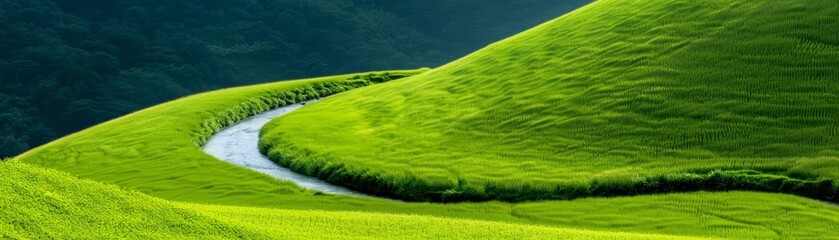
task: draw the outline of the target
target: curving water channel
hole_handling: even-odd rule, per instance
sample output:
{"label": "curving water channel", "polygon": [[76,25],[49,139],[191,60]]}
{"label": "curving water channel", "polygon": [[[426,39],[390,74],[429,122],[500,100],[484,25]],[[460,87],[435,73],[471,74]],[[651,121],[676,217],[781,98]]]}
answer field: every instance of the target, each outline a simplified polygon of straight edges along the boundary
{"label": "curving water channel", "polygon": [[[281,166],[270,160],[259,151],[258,146],[260,129],[272,119],[289,113],[317,100],[312,100],[286,106],[259,114],[236,123],[221,130],[212,136],[202,148],[203,151],[219,159],[260,172],[281,180],[291,181],[304,188],[328,193],[346,195],[371,197],[371,196],[329,183],[317,178],[297,173],[287,168]],[[839,207],[839,203],[824,202],[831,205]]]}
{"label": "curving water channel", "polygon": [[345,195],[364,196],[368,195],[326,182],[317,178],[297,173],[287,168],[281,166],[270,160],[259,151],[258,146],[260,129],[272,119],[289,113],[307,104],[318,100],[312,100],[282,107],[256,115],[236,123],[221,130],[212,136],[202,148],[203,151],[219,159],[266,174],[281,180],[291,181],[304,188],[328,193]]}

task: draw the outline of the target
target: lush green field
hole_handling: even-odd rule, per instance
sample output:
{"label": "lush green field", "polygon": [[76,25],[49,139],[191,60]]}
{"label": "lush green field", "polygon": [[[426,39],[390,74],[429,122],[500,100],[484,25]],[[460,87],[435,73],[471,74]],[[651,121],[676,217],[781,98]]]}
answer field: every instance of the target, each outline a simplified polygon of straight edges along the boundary
{"label": "lush green field", "polygon": [[[0,237],[80,237],[79,229],[94,229],[90,237],[113,238],[369,238],[630,239],[676,239],[683,237],[746,239],[839,239],[839,207],[803,197],[775,193],[690,191],[695,190],[752,189],[789,192],[822,199],[836,198],[837,158],[836,113],[831,105],[839,102],[838,87],[828,80],[837,79],[836,50],[829,43],[839,43],[834,27],[812,28],[836,23],[838,8],[825,1],[771,1],[601,0],[580,10],[485,49],[439,69],[354,74],[234,88],[190,96],[124,116],[55,141],[0,164]],[[272,158],[301,172],[384,195],[433,200],[489,199],[493,201],[452,203],[405,202],[317,193],[213,158],[198,149],[219,128],[272,108],[405,76],[400,80],[343,93],[307,106],[273,122],[263,130],[262,147]],[[589,195],[621,195],[686,191],[692,192],[612,197],[583,197]],[[571,200],[512,202],[496,200],[575,198]],[[801,44],[805,40],[826,44]]]}
{"label": "lush green field", "polygon": [[358,189],[413,200],[468,200],[501,199],[510,201],[730,189],[791,193],[818,199],[839,200],[839,54],[839,5],[827,0],[735,0],[699,1],[677,0],[602,0],[415,78],[370,87],[318,102],[269,124],[264,131],[262,146],[275,161],[302,172]]}
{"label": "lush green field", "polygon": [[654,235],[630,233],[564,229],[532,225],[514,224],[412,215],[400,215],[353,212],[338,212],[283,210],[277,210],[258,208],[190,206],[187,207],[214,217],[235,226],[242,226],[255,231],[288,238],[308,239],[312,238],[327,239],[357,239],[361,238],[384,239],[605,239],[701,239],[697,238],[668,235]]}
{"label": "lush green field", "polygon": [[[477,234],[517,234],[523,229],[562,237],[566,230],[545,230],[544,226],[635,233],[747,239],[798,238],[814,238],[828,236],[839,229],[839,208],[823,203],[798,197],[770,194],[748,193],[695,193],[654,196],[518,203],[490,202],[450,204],[420,203],[401,203],[387,200],[318,194],[221,161],[204,154],[197,146],[219,127],[274,105],[288,92],[315,84],[364,85],[356,80],[345,80],[355,75],[340,76],[230,89],[192,96],[138,112],[64,138],[17,157],[12,163],[23,162],[64,171],[83,178],[109,183],[171,201],[186,202],[174,204],[225,223],[220,229],[243,232],[277,233],[289,229],[305,229],[308,223],[317,228],[331,222],[343,228],[347,236],[361,236],[372,233],[365,231],[399,223],[389,233],[419,226],[458,224],[474,225],[475,232],[465,231],[450,233],[445,226],[426,234],[463,234],[454,236],[473,237]],[[18,200],[42,198],[40,193],[29,194],[4,189],[0,195]],[[260,221],[283,223],[299,220],[305,222],[265,232],[270,223],[252,223]],[[28,215],[17,214],[3,220],[8,223],[40,221]],[[38,217],[63,219],[65,212],[77,217],[79,212],[45,211]],[[74,234],[65,229],[44,228],[42,234]],[[322,231],[311,229],[298,233],[310,237],[328,236]],[[59,193],[82,194],[98,190],[68,188]],[[26,186],[4,176],[3,180],[19,188]],[[148,233],[157,232],[163,239],[166,233],[150,226]],[[390,75],[408,75],[424,71],[404,72],[394,71]],[[126,208],[137,202],[147,202],[148,197],[125,203]],[[95,220],[70,221],[78,227]],[[354,222],[366,221],[368,225],[342,224],[346,221]],[[83,201],[74,201],[79,210],[87,206]],[[410,214],[417,222],[401,221],[409,217],[403,214]],[[580,233],[583,237],[598,233]],[[399,222],[374,220],[382,218]],[[290,102],[306,98],[286,99]],[[1,206],[14,206],[19,204],[9,203]],[[140,231],[127,234],[147,234]],[[505,239],[513,235],[498,235]],[[497,230],[484,233],[487,228]],[[38,185],[40,181],[26,183]],[[310,212],[308,219],[303,212]],[[630,238],[636,235],[620,235]]]}
{"label": "lush green field", "polygon": [[41,238],[74,239],[82,237],[93,239],[216,239],[350,239],[362,237],[371,237],[381,239],[467,239],[482,238],[517,239],[700,239],[685,237],[571,229],[412,215],[377,214],[371,213],[278,210],[175,203],[151,197],[89,180],[81,180],[65,173],[33,167],[22,163],[2,163],[0,167],[4,175],[0,187],[0,238]]}
{"label": "lush green field", "polygon": [[[74,238],[82,236],[92,238],[192,238],[196,239],[243,238],[342,239],[364,237],[387,239],[455,239],[478,238],[517,239],[689,239],[676,235],[758,239],[825,238],[839,230],[839,209],[824,204],[790,196],[748,193],[711,194],[706,193],[534,203],[516,205],[496,203],[463,207],[429,204],[403,203],[389,203],[382,207],[414,214],[383,214],[368,206],[359,205],[340,211],[319,210],[316,204],[305,206],[310,210],[284,210],[280,208],[261,208],[179,203],[163,200],[123,189],[14,161],[0,164],[0,170],[4,173],[0,188],[0,238],[48,237],[59,238]],[[444,217],[447,210],[486,220],[470,220],[465,217]],[[491,219],[503,211],[515,216],[517,220]],[[298,195],[299,200],[314,200],[314,196]],[[752,199],[748,204],[738,203],[744,199]],[[550,227],[546,225],[563,226],[567,228]]]}
{"label": "lush green field", "polygon": [[[142,192],[170,199],[228,203],[225,196],[232,196],[238,202],[265,203],[274,201],[251,193],[258,193],[270,196],[303,193],[302,189],[292,184],[279,181],[267,176],[223,162],[202,152],[198,147],[213,133],[222,127],[260,112],[288,104],[374,83],[364,79],[353,79],[356,75],[345,75],[299,81],[283,82],[231,89],[201,94],[177,100],[134,113],[63,138],[25,153],[15,158],[29,163],[57,169],[82,177],[132,188]],[[417,74],[426,70],[392,72],[392,76],[401,76]]]}
{"label": "lush green field", "polygon": [[[630,197],[609,199],[587,199],[572,201],[556,201],[514,205],[505,211],[536,226],[553,225],[557,226],[620,232],[652,233],[695,236],[737,239],[839,239],[836,233],[839,229],[836,223],[839,211],[822,203],[807,201],[797,197],[737,192],[723,194],[675,194],[663,196]],[[292,232],[296,229],[320,226],[325,229],[336,225],[348,229],[343,232],[321,232],[323,237],[330,238],[343,235],[350,237],[384,237],[391,232],[400,231],[405,235],[431,239],[446,238],[435,234],[448,232],[433,230],[440,225],[424,226],[427,221],[437,218],[426,217],[427,212],[442,205],[429,206],[410,215],[376,214],[358,212],[359,208],[347,208],[353,212],[343,211],[326,212],[317,210],[273,210],[262,208],[188,206],[187,207],[220,219],[225,222],[239,223],[253,227],[254,231],[290,235],[301,234]],[[472,228],[474,221],[457,220],[457,225],[441,227],[456,229],[463,225],[465,231],[480,230],[476,233],[461,233],[450,238],[484,238],[497,232],[515,232],[519,230]],[[560,232],[548,232],[516,224],[523,230],[532,232],[531,237],[541,239],[562,238]],[[488,207],[481,211],[469,211],[470,214],[481,215],[499,208]],[[388,229],[380,227],[391,227],[396,223],[405,223],[406,228]],[[510,239],[506,235],[498,234],[498,239]],[[635,238],[634,234],[626,234],[626,238]],[[498,224],[499,228],[510,224]],[[364,230],[353,229],[353,225]],[[577,235],[584,238],[589,234]]]}
{"label": "lush green field", "polygon": [[178,236],[190,236],[195,239],[210,239],[235,238],[244,234],[258,236],[258,232],[250,232],[227,225],[212,218],[200,215],[192,211],[175,208],[173,204],[142,194],[88,180],[81,180],[68,174],[13,162],[2,162],[0,166],[1,177],[0,186],[0,238],[7,239],[29,238],[76,239],[83,237],[92,239],[143,238],[153,238],[160,239]]}

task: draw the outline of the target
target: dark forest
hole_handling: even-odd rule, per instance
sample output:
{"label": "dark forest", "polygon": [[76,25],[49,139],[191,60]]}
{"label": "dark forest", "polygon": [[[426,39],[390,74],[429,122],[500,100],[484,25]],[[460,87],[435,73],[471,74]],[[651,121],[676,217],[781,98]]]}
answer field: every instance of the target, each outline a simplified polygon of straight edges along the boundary
{"label": "dark forest", "polygon": [[243,0],[239,1],[205,0],[164,1],[158,0],[72,0],[0,0],[0,136],[0,156],[12,156],[67,134],[155,104],[194,93],[233,86],[289,79],[371,70],[434,67],[452,60],[488,44],[563,14],[588,2],[584,0],[565,1],[561,3],[545,0],[502,1],[454,0],[419,1],[359,0]]}

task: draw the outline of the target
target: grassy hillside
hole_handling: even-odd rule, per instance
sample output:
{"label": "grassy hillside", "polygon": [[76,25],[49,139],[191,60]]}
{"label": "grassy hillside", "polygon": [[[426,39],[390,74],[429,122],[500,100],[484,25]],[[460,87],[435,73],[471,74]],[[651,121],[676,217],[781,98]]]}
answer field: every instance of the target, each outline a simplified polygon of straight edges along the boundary
{"label": "grassy hillside", "polygon": [[[193,209],[229,223],[238,223],[258,232],[296,236],[302,232],[296,229],[327,228],[337,230],[318,233],[325,238],[358,237],[383,237],[391,233],[395,236],[421,236],[427,239],[445,238],[446,229],[462,229],[460,235],[451,235],[453,239],[495,238],[500,239],[517,236],[519,231],[532,231],[532,235],[520,234],[535,239],[553,239],[562,237],[561,231],[544,231],[546,225],[614,232],[624,232],[622,236],[632,240],[638,236],[630,232],[665,234],[668,238],[676,235],[736,239],[839,239],[836,233],[839,229],[839,208],[790,196],[735,192],[726,194],[675,194],[664,196],[631,197],[608,199],[601,198],[570,201],[532,203],[516,205],[509,209],[503,209],[525,222],[513,224],[487,224],[456,217],[452,218],[427,217],[430,210],[446,208],[441,205],[428,206],[409,215],[397,215],[363,212],[361,208],[347,208],[351,211],[289,210],[222,206],[207,208],[203,205],[185,205],[189,209]],[[504,208],[485,206],[483,211],[473,210],[469,214],[478,215]],[[584,238],[594,235],[587,230],[575,235]],[[438,221],[457,225],[437,226]],[[594,239],[608,239],[609,235],[604,234]],[[389,228],[395,225],[407,227]],[[500,227],[481,229],[481,227]]]}
{"label": "grassy hillside", "polygon": [[577,8],[592,0],[402,0],[201,0],[156,1],[142,0],[96,1],[61,0],[0,0],[0,103],[0,157],[13,156],[57,138],[122,115],[183,96],[213,89],[285,79],[340,74],[347,72],[442,65],[485,45]]}
{"label": "grassy hillside", "polygon": [[[603,230],[584,230],[550,227],[525,221],[506,222],[431,216],[420,210],[415,214],[388,214],[352,211],[296,210],[177,203],[158,199],[134,192],[88,180],[82,180],[68,174],[36,167],[14,161],[0,164],[0,169],[4,173],[0,188],[0,238],[77,238],[222,239],[239,238],[254,239],[273,238],[296,239],[352,239],[363,237],[378,239],[557,239],[699,239],[675,235],[688,235],[759,239],[828,237],[831,232],[839,231],[839,212],[822,204],[793,197],[781,197],[765,194],[737,193],[728,194],[728,198],[752,197],[768,204],[748,210],[735,204],[721,208],[713,206],[732,199],[720,198],[720,194],[703,196],[712,200],[696,201],[696,195],[675,195],[660,197],[593,199],[570,202],[535,203],[519,205],[508,210],[520,218],[561,223],[552,225]],[[657,210],[641,210],[644,205],[665,206]],[[640,234],[631,232],[659,232],[672,234]],[[705,216],[696,216],[696,211],[702,211]]]}
{"label": "grassy hillside", "polygon": [[16,157],[25,162],[61,170],[82,177],[132,188],[139,191],[174,200],[195,200],[224,203],[232,197],[237,202],[263,203],[273,201],[263,196],[253,196],[254,192],[271,196],[306,192],[295,185],[218,160],[202,152],[198,147],[203,144],[210,135],[222,127],[260,112],[295,102],[324,96],[385,80],[384,77],[397,78],[421,73],[426,70],[379,73],[371,78],[369,74],[347,75],[252,86],[199,94],[142,110],[52,142]]}
{"label": "grassy hillside", "polygon": [[0,238],[47,238],[68,239],[73,238],[170,239],[352,239],[360,237],[370,237],[374,239],[463,239],[486,238],[511,239],[540,239],[551,238],[574,239],[700,239],[687,237],[566,229],[525,225],[421,216],[365,213],[279,210],[173,203],[89,180],[82,180],[64,173],[35,167],[20,163],[0,163],[0,169],[4,174],[0,186]]}
{"label": "grassy hillside", "polygon": [[[827,238],[831,232],[839,231],[839,211],[795,197],[779,197],[766,194],[734,193],[728,196],[751,197],[770,203],[757,208],[761,213],[742,210],[742,206],[712,207],[725,200],[713,195],[704,196],[716,200],[696,201],[694,195],[674,195],[662,197],[595,199],[572,202],[535,203],[516,206],[509,210],[521,218],[530,218],[560,222],[559,226],[608,230],[584,230],[533,225],[525,221],[515,223],[430,216],[426,214],[388,214],[350,211],[296,210],[175,203],[89,180],[83,180],[65,173],[31,166],[23,163],[13,161],[8,163],[0,163],[0,171],[4,172],[0,187],[0,238],[78,238],[221,239],[241,238],[250,239],[355,239],[361,237],[376,239],[609,239],[700,239],[678,235],[691,235],[759,239],[782,238]],[[640,213],[640,204],[662,204],[663,208],[637,215],[627,215],[626,212]],[[631,232],[669,232],[677,235],[656,234],[640,234]],[[705,216],[694,216],[701,210]],[[694,224],[693,219],[700,220],[701,224]]]}
{"label": "grassy hillside", "polygon": [[[500,238],[512,238],[523,230],[537,234],[555,234],[559,236],[607,236],[596,232],[545,229],[544,226],[604,231],[723,238],[752,239],[821,238],[839,231],[839,208],[804,198],[772,194],[746,193],[696,193],[653,196],[516,203],[492,202],[449,204],[395,202],[388,200],[317,194],[205,155],[198,147],[203,140],[221,126],[276,105],[310,97],[313,90],[297,90],[324,84],[335,87],[369,84],[368,80],[346,80],[358,75],[339,76],[229,89],[192,96],[141,111],[86,130],[33,150],[12,160],[68,172],[79,177],[117,185],[164,199],[188,202],[175,204],[224,223],[223,227],[242,234],[252,231],[269,234],[295,229],[319,236],[330,236],[321,227],[329,223],[349,237],[373,234],[368,229],[381,230],[384,238],[396,237],[384,234],[409,233],[418,227],[428,230],[419,237],[435,238],[439,234],[450,234],[454,237],[480,237],[498,233]],[[49,218],[51,213],[34,210],[26,215],[13,215],[12,222],[35,221],[40,217]],[[8,193],[4,190],[0,196],[21,199],[36,199],[20,192]],[[392,71],[390,76],[417,74],[421,71]],[[71,194],[82,195],[99,190],[82,189]],[[452,227],[466,224],[471,228],[450,232]],[[0,180],[15,184],[15,180],[2,175]],[[621,233],[622,238],[648,237]],[[45,228],[44,233],[63,231]],[[380,79],[381,75],[374,75],[370,80]],[[194,205],[203,202],[212,205]],[[12,203],[0,206],[16,206]]]}
{"label": "grassy hillside", "polygon": [[555,228],[533,225],[514,224],[412,215],[400,215],[353,212],[299,211],[289,210],[275,210],[259,208],[225,207],[187,206],[236,226],[245,226],[255,231],[285,238],[304,239],[361,239],[509,239],[637,239],[706,239],[669,235],[656,235]]}
{"label": "grassy hillside", "polygon": [[[743,239],[839,239],[839,208],[823,202],[785,194],[745,192],[697,192],[599,198],[578,197],[700,190],[748,189],[789,192],[822,199],[836,198],[837,160],[835,146],[837,87],[829,81],[837,77],[834,28],[839,8],[826,1],[634,1],[602,0],[576,12],[499,43],[439,69],[355,74],[234,88],[190,96],[124,116],[47,144],[0,164],[0,237],[111,238],[370,238],[625,239],[676,239],[692,237]],[[576,198],[568,201],[413,203],[316,193],[213,158],[198,149],[210,135],[222,127],[270,108],[403,77],[404,79],[343,93],[310,105],[273,122],[263,130],[262,148],[276,160],[301,172],[384,195],[433,200],[507,200]]]}
{"label": "grassy hillside", "polygon": [[208,239],[237,238],[241,236],[248,236],[260,237],[257,233],[230,226],[206,216],[199,215],[193,211],[180,209],[165,201],[115,187],[88,180],[84,180],[53,170],[48,170],[14,162],[2,162],[0,166],[1,177],[0,186],[0,238],[8,239],[31,238],[40,238],[67,239],[83,237],[97,239],[153,238],[158,239],[181,237],[195,239]]}
{"label": "grassy hillside", "polygon": [[733,0],[699,1],[677,0],[602,0],[422,75],[407,80],[370,87],[318,102],[272,122],[264,131],[262,147],[276,161],[291,168],[357,189],[413,200],[472,200],[501,199],[513,201],[707,190],[752,190],[791,193],[818,199],[839,200],[839,58],[839,5],[827,0]]}

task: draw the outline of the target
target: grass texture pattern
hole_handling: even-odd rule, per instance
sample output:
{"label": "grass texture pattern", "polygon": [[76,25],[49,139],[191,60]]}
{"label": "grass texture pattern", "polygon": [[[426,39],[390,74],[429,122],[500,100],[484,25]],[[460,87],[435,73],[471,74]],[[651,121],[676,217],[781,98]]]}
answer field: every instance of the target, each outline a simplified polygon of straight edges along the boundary
{"label": "grass texture pattern", "polygon": [[230,226],[212,218],[198,214],[190,210],[179,209],[169,202],[131,191],[89,180],[83,180],[62,172],[37,167],[13,161],[0,163],[0,170],[3,174],[0,183],[0,229],[0,239],[25,239],[29,238],[50,239],[127,239],[162,239],[169,238],[212,239],[230,239],[246,235],[259,236],[256,233]]}
{"label": "grass texture pattern", "polygon": [[[258,203],[269,201],[263,197],[253,197],[253,192],[269,195],[282,195],[306,192],[302,188],[219,160],[202,152],[198,147],[221,128],[248,117],[280,106],[325,96],[384,80],[382,72],[375,77],[362,79],[359,74],[268,84],[210,92],[180,99],[136,112],[55,141],[25,153],[15,158],[28,163],[60,170],[82,177],[132,188],[139,191],[174,200],[196,200],[215,202],[217,197],[224,204],[224,196],[236,196],[237,201],[248,201]],[[426,70],[417,70],[388,73],[391,77],[412,75]]]}
{"label": "grass texture pattern", "polygon": [[569,199],[590,196],[615,196],[673,192],[743,190],[787,193],[839,202],[839,82],[839,5],[827,0],[754,1],[736,0],[689,1],[685,0],[602,0],[481,50],[455,62],[410,79],[365,88],[319,102],[271,122],[263,131],[261,147],[274,161],[304,173],[367,192],[414,201],[444,201]]}
{"label": "grass texture pattern", "polygon": [[[346,75],[234,88],[190,96],[127,115],[63,138],[0,163],[0,238],[48,236],[56,238],[321,238],[326,239],[364,237],[390,239],[402,237],[430,238],[667,239],[691,238],[760,239],[839,239],[839,208],[820,201],[785,194],[732,191],[650,194],[643,196],[590,197],[698,190],[719,190],[775,186],[806,197],[835,190],[836,163],[835,139],[835,72],[834,29],[837,8],[826,1],[769,1],[603,0],[436,70],[395,71]],[[381,194],[416,200],[491,200],[459,203],[405,202],[317,193],[210,157],[198,148],[222,127],[269,109],[401,77],[395,81],[346,92],[309,105],[263,128],[261,148],[277,161],[300,172]],[[100,229],[88,237],[78,229]]]}
{"label": "grass texture pattern", "polygon": [[[149,215],[163,215],[159,221],[128,221],[123,232],[103,232],[112,236],[147,236],[151,238],[169,238],[167,234],[183,234],[197,238],[205,236],[201,227],[192,230],[163,230],[151,225],[176,223],[182,219],[154,211],[173,211],[186,217],[209,232],[214,230],[244,234],[253,238],[290,229],[302,229],[292,235],[307,238],[333,236],[318,226],[333,224],[348,236],[374,235],[383,238],[396,238],[383,233],[378,235],[365,230],[393,227],[383,232],[405,231],[414,234],[412,228],[438,226],[442,229],[431,229],[419,236],[434,237],[446,234],[456,237],[494,238],[523,238],[512,234],[528,228],[536,236],[547,234],[561,238],[566,230],[551,230],[544,227],[586,230],[582,232],[567,232],[573,237],[606,238],[606,232],[618,231],[617,239],[647,238],[647,234],[665,235],[665,239],[680,236],[745,239],[829,238],[839,231],[839,208],[820,202],[788,195],[744,192],[710,193],[704,192],[628,197],[579,199],[572,201],[543,201],[523,203],[489,202],[448,204],[430,203],[408,203],[377,199],[330,195],[303,190],[291,183],[277,180],[205,155],[198,146],[200,142],[221,126],[268,108],[245,111],[243,107],[276,101],[315,84],[352,81],[355,75],[340,76],[229,89],[191,96],[129,115],[64,138],[2,163],[4,188],[0,189],[3,211],[4,236],[25,237],[32,227],[43,226],[30,234],[64,237],[85,235],[60,226],[31,224],[40,221],[62,221],[76,227],[100,224],[100,219],[117,219],[122,216],[140,219]],[[70,187],[46,193],[36,189],[75,181],[79,178],[119,185],[108,191]],[[38,180],[20,182],[19,177],[34,176],[40,171],[56,172],[45,167],[73,174],[54,181]],[[96,200],[85,200],[86,194],[115,192],[125,188],[135,199],[122,202],[106,196]],[[26,201],[55,199],[47,196],[56,196],[61,200],[54,211]],[[464,224],[476,227],[452,233],[448,232],[452,224]],[[120,206],[90,207],[91,203],[114,202]],[[172,210],[163,200],[191,212]],[[408,75],[421,72],[391,71],[392,75]],[[136,213],[133,208],[147,208],[147,214]],[[119,215],[122,210],[140,215]],[[107,230],[115,225],[97,225]],[[25,173],[11,173],[21,167]],[[418,222],[406,222],[413,217]]]}
{"label": "grass texture pattern", "polygon": [[511,239],[638,239],[706,239],[702,238],[571,229],[412,215],[378,214],[373,213],[277,210],[177,203],[158,199],[142,194],[88,180],[81,180],[68,174],[18,163],[1,163],[0,168],[4,174],[4,180],[0,185],[0,207],[4,214],[0,216],[0,238],[38,238],[77,239],[81,237],[92,239],[338,239],[357,239],[361,237],[370,237],[376,239]]}

